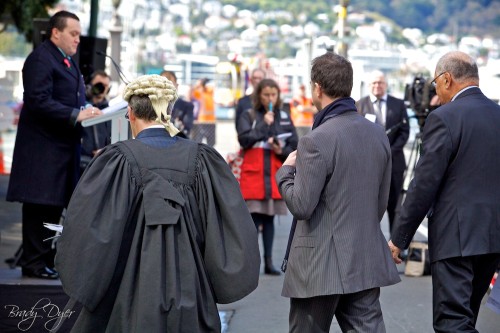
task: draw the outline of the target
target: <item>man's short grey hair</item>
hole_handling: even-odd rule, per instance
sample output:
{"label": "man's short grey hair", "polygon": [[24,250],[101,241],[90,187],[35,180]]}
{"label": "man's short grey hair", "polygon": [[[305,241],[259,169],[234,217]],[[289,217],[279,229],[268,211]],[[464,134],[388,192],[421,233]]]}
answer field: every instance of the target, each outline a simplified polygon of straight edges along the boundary
{"label": "man's short grey hair", "polygon": [[384,78],[384,81],[386,81],[386,77],[385,73],[380,70],[373,70],[369,75],[369,79],[370,79],[369,83],[375,82],[374,81],[375,79],[380,77]]}
{"label": "man's short grey hair", "polygon": [[440,75],[442,73],[447,72],[451,74],[453,78],[459,82],[470,80],[479,80],[478,67],[474,59],[465,53],[458,51],[451,51],[442,56],[439,60],[436,66],[436,75]]}

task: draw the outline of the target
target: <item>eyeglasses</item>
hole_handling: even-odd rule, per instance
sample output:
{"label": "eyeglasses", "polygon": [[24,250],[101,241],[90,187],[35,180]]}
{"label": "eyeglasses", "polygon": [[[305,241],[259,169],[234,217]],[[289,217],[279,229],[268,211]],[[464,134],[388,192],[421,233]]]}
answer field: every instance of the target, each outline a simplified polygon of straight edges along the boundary
{"label": "eyeglasses", "polygon": [[443,72],[435,77],[431,82],[431,85],[435,88],[437,84],[436,81],[440,76],[446,73],[446,72],[447,71]]}
{"label": "eyeglasses", "polygon": [[127,113],[125,113],[125,119],[127,119],[127,121],[130,121],[129,113],[132,108],[131,109],[130,104],[127,108]]}

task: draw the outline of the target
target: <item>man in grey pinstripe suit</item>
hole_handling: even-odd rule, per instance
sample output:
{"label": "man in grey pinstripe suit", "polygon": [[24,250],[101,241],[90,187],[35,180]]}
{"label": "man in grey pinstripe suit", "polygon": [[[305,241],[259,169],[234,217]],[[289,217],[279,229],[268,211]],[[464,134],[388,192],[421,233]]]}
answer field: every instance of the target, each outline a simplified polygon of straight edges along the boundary
{"label": "man in grey pinstripe suit", "polygon": [[281,195],[285,200],[290,211],[298,221],[291,247],[282,295],[291,298],[289,322],[291,332],[328,332],[334,315],[343,332],[386,332],[379,301],[380,287],[398,283],[400,279],[379,224],[387,205],[391,173],[391,154],[388,139],[382,127],[371,122],[357,112],[354,100],[350,97],[353,81],[353,71],[350,62],[337,54],[327,53],[312,60],[311,87],[314,104],[320,112],[315,116],[312,132],[300,138],[297,151],[290,154],[276,176]]}

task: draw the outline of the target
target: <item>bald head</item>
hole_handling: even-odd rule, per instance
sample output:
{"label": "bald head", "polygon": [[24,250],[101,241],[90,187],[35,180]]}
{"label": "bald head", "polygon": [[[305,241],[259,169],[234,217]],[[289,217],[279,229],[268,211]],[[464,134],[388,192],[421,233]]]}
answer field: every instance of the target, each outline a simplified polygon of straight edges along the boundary
{"label": "bald head", "polygon": [[434,75],[436,86],[436,91],[442,103],[447,103],[460,91],[466,87],[479,85],[479,77],[477,64],[474,59],[464,52],[457,51],[453,51],[447,53],[439,59]]}
{"label": "bald head", "polygon": [[452,76],[457,82],[471,82],[477,86],[479,82],[478,68],[476,63],[474,59],[465,53],[458,51],[453,51],[447,53],[440,58],[436,66],[436,76],[443,72],[449,72]]}
{"label": "bald head", "polygon": [[374,96],[378,98],[382,98],[386,93],[387,89],[387,83],[385,78],[385,74],[381,71],[379,70],[375,70],[370,73],[369,80],[369,84],[371,92]]}

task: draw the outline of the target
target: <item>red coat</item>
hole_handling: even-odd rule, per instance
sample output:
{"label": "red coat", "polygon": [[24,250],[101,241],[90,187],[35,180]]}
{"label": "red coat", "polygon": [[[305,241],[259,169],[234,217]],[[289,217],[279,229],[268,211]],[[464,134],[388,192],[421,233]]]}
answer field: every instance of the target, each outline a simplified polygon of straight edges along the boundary
{"label": "red coat", "polygon": [[[273,125],[267,125],[264,120],[265,109],[258,110],[253,113],[249,112],[242,113],[238,121],[238,139],[244,151],[243,163],[241,169],[240,187],[244,200],[253,200],[282,199],[277,187],[275,179],[275,175],[277,171],[282,165],[282,163],[291,152],[297,148],[298,137],[294,126],[288,113],[277,108],[274,113],[275,117]],[[278,137],[289,134],[286,138],[281,137],[280,142],[282,146],[282,155],[276,155],[267,142],[272,137]]]}
{"label": "red coat", "polygon": [[275,175],[278,169],[281,167],[282,163],[271,150],[262,148],[251,148],[244,151],[244,158],[241,170],[240,188],[244,199],[247,200],[251,199],[255,200],[274,199],[281,199],[275,179]]}

